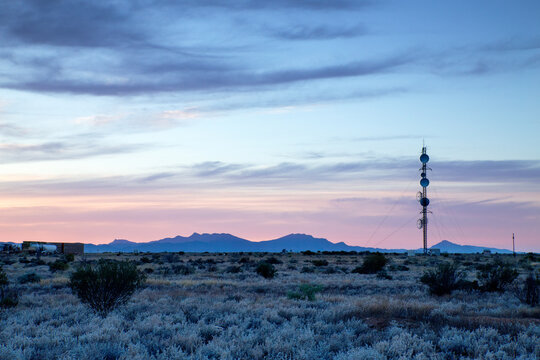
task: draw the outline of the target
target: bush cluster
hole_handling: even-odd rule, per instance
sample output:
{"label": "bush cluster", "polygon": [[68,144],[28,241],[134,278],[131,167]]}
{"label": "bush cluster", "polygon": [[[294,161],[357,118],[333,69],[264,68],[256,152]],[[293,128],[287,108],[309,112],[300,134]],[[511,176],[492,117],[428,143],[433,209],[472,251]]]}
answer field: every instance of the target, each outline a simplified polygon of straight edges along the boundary
{"label": "bush cluster", "polygon": [[518,272],[510,266],[510,265],[499,260],[495,260],[494,262],[487,264],[478,266],[479,271],[477,275],[480,285],[480,290],[487,292],[502,292],[517,278]]}
{"label": "bush cluster", "polygon": [[241,267],[232,265],[232,266],[227,267],[225,270],[226,273],[232,273],[234,274],[242,272],[242,268]]}
{"label": "bush cluster", "polygon": [[276,271],[275,267],[271,264],[263,261],[258,264],[256,268],[256,273],[263,277],[267,279],[270,279],[274,277],[276,273]]}
{"label": "bush cluster", "polygon": [[376,252],[378,253],[371,253],[366,256],[364,260],[362,265],[352,270],[353,273],[368,274],[373,274],[381,271],[388,262],[388,259],[382,253]]}
{"label": "bush cluster", "polygon": [[483,292],[502,292],[518,277],[518,272],[508,264],[504,263],[499,260],[495,260],[494,262],[486,264],[481,264],[476,267],[480,270],[477,273],[478,281],[468,281],[464,279],[464,273],[458,270],[457,264],[443,263],[438,265],[437,269],[426,271],[420,279],[420,281],[428,286],[431,294],[438,295],[450,294],[454,290],[460,289],[463,290],[479,290]]}
{"label": "bush cluster", "polygon": [[266,259],[265,262],[269,264],[282,264],[282,261],[281,261],[275,257],[270,257]]}
{"label": "bush cluster", "polygon": [[21,284],[32,283],[36,283],[41,281],[41,277],[34,272],[30,272],[22,275],[18,278],[19,283]]}
{"label": "bush cluster", "polygon": [[71,254],[65,254],[64,256],[64,260],[69,263],[69,262],[73,262],[75,259],[75,255],[70,253]]}
{"label": "bush cluster", "polygon": [[181,264],[177,265],[173,265],[171,269],[172,269],[173,273],[177,275],[190,275],[194,273],[195,273],[195,269],[192,267],[187,265]]}
{"label": "bush cluster", "polygon": [[144,256],[140,258],[140,262],[144,264],[152,263],[152,259],[149,258],[145,256]]}
{"label": "bush cluster", "polygon": [[49,266],[49,270],[53,272],[58,271],[64,271],[68,269],[69,268],[69,264],[67,262],[58,259],[53,262],[48,264]]}
{"label": "bush cluster", "polygon": [[312,261],[313,265],[319,267],[323,266],[327,266],[329,264],[328,261],[323,259],[324,260],[314,260]]}
{"label": "bush cluster", "polygon": [[515,291],[516,296],[523,302],[529,305],[533,306],[537,306],[540,302],[540,291],[539,286],[540,284],[540,280],[537,275],[530,273],[526,278],[521,286],[516,286]]}
{"label": "bush cluster", "polygon": [[439,296],[449,294],[454,290],[458,289],[464,277],[464,273],[458,270],[456,264],[446,263],[442,263],[434,270],[429,270],[422,275],[420,281],[428,286],[431,294]]}
{"label": "bush cluster", "polygon": [[135,263],[128,261],[114,261],[101,259],[95,267],[88,265],[81,267],[71,275],[69,285],[74,293],[78,296],[81,301],[87,304],[100,315],[104,317],[112,310],[118,306],[125,303],[135,291],[143,285],[145,280],[145,276],[142,272],[138,271]]}

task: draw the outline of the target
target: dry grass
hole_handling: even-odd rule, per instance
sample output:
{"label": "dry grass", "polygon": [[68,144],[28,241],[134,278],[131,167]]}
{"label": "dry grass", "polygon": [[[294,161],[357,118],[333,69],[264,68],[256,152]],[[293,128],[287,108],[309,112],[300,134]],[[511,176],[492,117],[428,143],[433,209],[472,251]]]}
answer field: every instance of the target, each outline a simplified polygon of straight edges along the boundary
{"label": "dry grass", "polygon": [[[374,275],[353,274],[349,272],[362,263],[363,255],[241,254],[120,254],[92,255],[85,256],[84,262],[94,262],[103,257],[114,259],[140,261],[142,257],[152,259],[150,263],[140,263],[139,268],[148,274],[147,286],[122,307],[102,319],[80,303],[67,286],[70,273],[82,259],[77,259],[67,271],[51,273],[48,266],[19,262],[20,255],[0,256],[13,287],[18,289],[20,301],[16,308],[0,311],[0,359],[328,359],[391,359],[395,358],[450,359],[492,358],[497,359],[532,359],[540,357],[540,310],[523,304],[510,292],[495,294],[459,291],[445,297],[432,297],[418,280],[423,271],[442,262],[456,262],[473,277],[475,264],[489,262],[489,256],[467,255],[432,258],[391,255],[387,269],[408,266],[408,271],[387,271],[392,279],[382,279]],[[317,284],[323,288],[314,301],[289,299],[287,294],[298,289],[299,284]],[[255,274],[255,264],[272,256],[280,261],[275,279],[267,280]],[[502,257],[517,264],[522,277],[532,268],[537,272],[539,265],[519,257]],[[34,271],[43,279],[38,283],[17,284],[18,276]],[[312,266],[314,260],[326,260],[329,264],[315,267],[314,272],[302,272],[303,267]],[[192,268],[194,273],[184,275],[173,271],[178,264]],[[240,272],[228,272],[232,266],[239,267]],[[46,257],[45,262],[53,262],[56,257]]]}

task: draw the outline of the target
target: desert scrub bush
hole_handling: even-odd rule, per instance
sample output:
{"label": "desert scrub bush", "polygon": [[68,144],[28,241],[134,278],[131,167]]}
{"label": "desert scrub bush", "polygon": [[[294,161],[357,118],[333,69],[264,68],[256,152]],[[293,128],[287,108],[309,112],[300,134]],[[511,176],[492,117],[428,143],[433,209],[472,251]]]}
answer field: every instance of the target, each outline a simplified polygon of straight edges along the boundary
{"label": "desert scrub bush", "polygon": [[317,284],[301,284],[296,292],[291,291],[286,294],[289,299],[300,300],[305,300],[314,301],[316,298],[316,294],[322,291],[323,287]]}
{"label": "desert scrub bush", "polygon": [[327,267],[324,271],[324,274],[333,274],[341,272],[347,272],[342,270],[344,269],[342,268],[338,268],[330,266],[331,267]]}
{"label": "desert scrub bush", "polygon": [[41,277],[34,272],[30,272],[22,275],[18,278],[18,282],[21,284],[32,283],[36,283],[41,281]]}
{"label": "desert scrub bush", "polygon": [[281,261],[275,257],[270,257],[265,260],[266,263],[271,264],[282,264],[282,261]]}
{"label": "desert scrub bush", "polygon": [[241,267],[232,265],[233,266],[230,266],[225,269],[225,273],[238,273],[242,272],[242,268]]}
{"label": "desert scrub bush", "polygon": [[173,263],[180,262],[180,258],[178,254],[174,253],[166,253],[164,256],[165,261],[169,263]]}
{"label": "desert scrub bush", "polygon": [[523,282],[521,286],[517,285],[514,289],[515,295],[523,302],[529,305],[534,306],[538,305],[539,303],[540,292],[539,288],[540,280],[537,275],[530,273]]}
{"label": "desert scrub bush", "polygon": [[46,265],[46,263],[43,259],[39,258],[32,258],[26,263],[28,267],[29,266],[35,266]]}
{"label": "desert scrub bush", "polygon": [[377,272],[377,278],[379,279],[392,280],[393,278],[392,276],[388,274],[385,270],[380,270],[382,271]]}
{"label": "desert scrub bush", "polygon": [[313,267],[304,266],[303,268],[302,266],[301,273],[313,273],[315,272],[315,268]]}
{"label": "desert scrub bush", "polygon": [[215,265],[210,265],[207,267],[207,271],[210,272],[216,272],[218,271],[218,267]]}
{"label": "desert scrub bush", "polygon": [[181,264],[179,265],[173,265],[172,268],[172,272],[177,275],[190,275],[194,273],[195,273],[195,269],[193,267],[186,265]]}
{"label": "desert scrub bush", "polygon": [[0,308],[8,308],[16,306],[18,303],[18,296],[15,290],[9,289],[9,281],[6,274],[0,265]]}
{"label": "desert scrub bush", "polygon": [[6,258],[1,261],[0,260],[0,265],[11,265],[15,263],[16,263],[16,261],[11,259],[6,259]]}
{"label": "desert scrub bush", "polygon": [[319,267],[323,266],[327,266],[329,264],[328,261],[323,259],[324,260],[314,260],[312,261],[313,265]]}
{"label": "desert scrub bush", "polygon": [[376,252],[378,253],[371,253],[366,256],[364,260],[362,265],[352,270],[353,273],[368,274],[373,274],[381,271],[388,262],[388,260],[383,254]]}
{"label": "desert scrub bush", "polygon": [[271,264],[263,261],[258,264],[256,268],[256,273],[263,277],[267,279],[270,279],[274,277],[276,273],[276,271],[275,267]]}
{"label": "desert scrub bush", "polygon": [[480,290],[487,292],[503,292],[509,284],[510,285],[517,277],[519,273],[508,264],[497,259],[491,263],[479,265],[477,275],[480,285]]}
{"label": "desert scrub bush", "polygon": [[69,264],[66,262],[62,260],[58,260],[58,259],[53,262],[48,264],[49,265],[49,269],[51,272],[60,271],[64,271],[68,269],[69,268]]}
{"label": "desert scrub bush", "polygon": [[249,257],[243,257],[239,259],[238,262],[238,263],[243,264],[250,263],[251,261]]}
{"label": "desert scrub bush", "polygon": [[75,255],[73,254],[65,254],[64,257],[65,262],[73,262],[75,259]]}
{"label": "desert scrub bush", "polygon": [[101,259],[95,267],[88,265],[81,267],[70,276],[69,286],[82,302],[87,304],[100,315],[104,317],[112,310],[118,306],[125,303],[137,289],[143,286],[145,280],[145,276],[142,272],[138,271],[136,263],[128,261],[117,261]]}
{"label": "desert scrub bush", "polygon": [[152,263],[152,259],[149,258],[145,256],[144,256],[140,258],[140,262],[144,264]]}
{"label": "desert scrub bush", "polygon": [[389,268],[390,271],[408,271],[409,269],[410,268],[405,265],[399,265],[395,264],[397,265],[390,265]]}
{"label": "desert scrub bush", "polygon": [[442,263],[434,270],[429,270],[424,273],[420,279],[422,283],[428,286],[431,294],[439,296],[446,294],[450,294],[453,290],[458,289],[460,282],[463,278],[464,274],[458,270],[456,265],[448,263]]}

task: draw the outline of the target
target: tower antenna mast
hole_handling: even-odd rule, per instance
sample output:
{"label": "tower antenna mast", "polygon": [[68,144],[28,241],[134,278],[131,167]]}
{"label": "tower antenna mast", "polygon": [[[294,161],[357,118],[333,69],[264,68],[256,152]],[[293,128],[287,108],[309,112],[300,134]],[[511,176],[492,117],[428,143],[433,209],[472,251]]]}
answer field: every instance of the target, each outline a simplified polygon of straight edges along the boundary
{"label": "tower antenna mast", "polygon": [[420,158],[422,165],[421,170],[421,177],[420,184],[423,190],[418,192],[417,198],[422,208],[421,215],[422,213],[422,218],[418,220],[417,224],[419,229],[423,229],[423,251],[426,255],[428,251],[427,244],[427,225],[428,221],[427,216],[428,211],[427,208],[429,204],[429,200],[427,196],[427,188],[430,182],[426,175],[427,170],[431,170],[427,165],[429,158],[428,153],[427,155],[425,144],[423,144],[422,151]]}

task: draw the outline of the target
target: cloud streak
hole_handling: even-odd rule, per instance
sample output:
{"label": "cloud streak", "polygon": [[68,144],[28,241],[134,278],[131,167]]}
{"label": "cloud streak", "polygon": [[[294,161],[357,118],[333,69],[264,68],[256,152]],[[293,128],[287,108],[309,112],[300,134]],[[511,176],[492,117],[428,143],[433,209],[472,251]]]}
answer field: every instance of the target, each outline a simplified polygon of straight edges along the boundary
{"label": "cloud streak", "polygon": [[[379,184],[390,183],[406,183],[415,177],[414,171],[419,165],[418,159],[402,158],[385,158],[360,161],[348,161],[285,162],[267,166],[244,163],[228,163],[217,161],[204,162],[147,174],[72,180],[51,180],[22,182],[18,184],[18,189],[45,189],[49,192],[85,193],[97,190],[108,194],[123,189],[147,191],[171,189],[217,189],[236,188],[245,186],[267,188],[277,187],[295,189],[309,185],[318,184],[326,188],[331,183],[342,188],[361,180],[373,181]],[[538,191],[540,180],[540,161],[516,160],[514,161],[438,161],[433,173],[427,174],[433,181],[459,185],[463,187],[474,185],[477,191],[477,185],[519,184],[522,190]],[[12,158],[28,157],[29,161],[45,160],[55,158],[72,158],[103,155],[112,152],[124,152],[137,151],[138,147],[103,148],[92,151],[86,148],[72,149],[61,143],[45,143],[6,151],[13,151]],[[10,182],[3,186],[13,186]],[[530,199],[536,202],[540,199]]]}
{"label": "cloud streak", "polygon": [[21,80],[13,78],[0,82],[0,86],[11,89],[37,92],[102,95],[114,95],[118,96],[178,92],[244,90],[260,87],[268,87],[309,81],[355,77],[389,73],[410,62],[409,58],[405,55],[386,58],[370,61],[359,61],[334,65],[310,68],[296,68],[271,71],[250,71],[230,69],[222,72],[223,64],[219,63],[214,67],[209,65],[208,69],[175,73],[162,72],[151,76],[144,72],[138,72],[135,64],[126,64],[127,68],[123,70],[131,80],[127,81],[104,78],[100,79],[78,79],[71,77],[35,77],[25,80]]}
{"label": "cloud streak", "polygon": [[346,27],[339,27],[324,25],[315,26],[297,25],[292,27],[275,29],[268,29],[267,32],[273,37],[284,40],[324,40],[342,38],[352,38],[364,35],[368,32],[365,27],[361,25],[358,25]]}
{"label": "cloud streak", "polygon": [[11,163],[19,163],[41,161],[51,161],[81,159],[105,155],[127,153],[135,152],[147,147],[146,145],[135,144],[129,145],[105,145],[91,141],[87,142],[61,141],[54,141],[38,143],[29,143],[25,144],[17,143],[6,143],[0,144],[0,163],[6,164]]}

